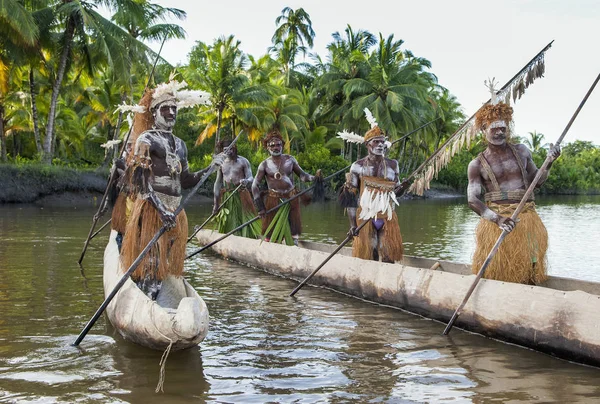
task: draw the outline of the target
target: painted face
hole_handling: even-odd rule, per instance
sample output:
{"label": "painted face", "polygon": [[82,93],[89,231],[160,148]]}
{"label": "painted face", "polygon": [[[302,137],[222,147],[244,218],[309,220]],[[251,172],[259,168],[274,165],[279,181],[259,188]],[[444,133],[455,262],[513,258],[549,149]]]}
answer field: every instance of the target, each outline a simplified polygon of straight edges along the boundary
{"label": "painted face", "polygon": [[507,133],[507,126],[505,122],[501,120],[493,121],[485,131],[486,140],[489,144],[496,145],[502,145],[506,143]]}
{"label": "painted face", "polygon": [[268,152],[269,152],[271,156],[278,156],[282,154],[283,142],[280,140],[275,138],[275,139],[270,140],[267,145]]}
{"label": "painted face", "polygon": [[155,126],[160,129],[165,130],[172,130],[174,126],[176,121],[177,111],[177,105],[173,102],[163,102],[158,108],[155,112]]}
{"label": "painted face", "polygon": [[368,150],[369,154],[371,154],[379,156],[383,156],[385,152],[386,148],[386,142],[385,137],[381,136],[372,139],[368,142],[366,146]]}

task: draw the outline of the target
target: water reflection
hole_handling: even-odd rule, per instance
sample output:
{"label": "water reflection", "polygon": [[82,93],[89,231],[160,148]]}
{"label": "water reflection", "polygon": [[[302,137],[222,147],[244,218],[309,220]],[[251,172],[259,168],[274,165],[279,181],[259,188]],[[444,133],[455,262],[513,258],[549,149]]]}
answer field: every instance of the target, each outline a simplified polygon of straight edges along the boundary
{"label": "water reflection", "polygon": [[[454,332],[450,338],[440,335],[444,325],[386,307],[370,304],[325,290],[307,287],[295,299],[287,296],[296,283],[211,256],[201,254],[185,264],[188,279],[206,301],[212,318],[208,336],[199,348],[171,353],[166,366],[165,393],[158,396],[153,392],[158,381],[161,352],[150,351],[123,340],[102,318],[77,350],[70,345],[102,301],[102,257],[106,234],[93,241],[85,260],[87,289],[76,264],[93,210],[7,206],[0,209],[0,402],[152,402],[158,398],[166,402],[402,402],[591,402],[600,395],[597,385],[598,370],[561,361],[541,354],[463,332]],[[407,253],[467,262],[472,251],[472,235],[477,219],[461,201],[407,201],[399,209],[402,230],[407,242]],[[568,198],[559,204],[554,200],[539,200],[540,213],[550,232],[552,271],[565,275],[570,267],[581,277],[594,277],[600,260],[591,244],[596,240],[600,198]],[[349,225],[341,210],[334,204],[309,206],[304,212],[306,239],[336,241],[343,239]],[[211,206],[196,206],[189,210],[190,224],[202,221]],[[576,225],[581,237],[570,237],[565,223]]]}

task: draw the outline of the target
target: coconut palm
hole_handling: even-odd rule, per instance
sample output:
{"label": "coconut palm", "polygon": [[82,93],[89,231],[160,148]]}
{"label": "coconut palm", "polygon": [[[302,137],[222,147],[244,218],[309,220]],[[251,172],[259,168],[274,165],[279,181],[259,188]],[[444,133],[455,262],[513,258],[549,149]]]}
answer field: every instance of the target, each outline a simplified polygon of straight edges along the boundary
{"label": "coconut palm", "polygon": [[309,14],[302,8],[295,10],[289,7],[285,7],[275,21],[277,28],[272,38],[273,46],[269,50],[275,54],[282,65],[284,69],[286,80],[285,84],[289,86],[291,72],[294,68],[296,58],[300,53],[305,56],[307,52],[313,45],[313,41],[315,34]]}
{"label": "coconut palm", "polygon": [[423,123],[426,115],[431,115],[431,106],[428,93],[436,81],[435,77],[424,70],[431,66],[427,60],[414,57],[410,52],[401,50],[402,40],[395,41],[392,34],[385,40],[380,33],[378,47],[370,54],[368,62],[370,69],[368,76],[364,78],[359,77],[348,80],[344,85],[343,90],[347,99],[351,100],[351,107],[342,120],[352,123],[362,120],[363,129],[367,128],[366,122],[363,118],[365,108],[369,109],[377,119],[379,126],[387,132],[389,136],[393,138]]}
{"label": "coconut palm", "polygon": [[220,141],[220,130],[224,123],[224,119],[232,123],[232,130],[235,134],[237,121],[256,128],[259,124],[255,109],[260,109],[260,103],[266,101],[269,97],[261,84],[253,85],[244,69],[247,60],[245,54],[239,49],[240,42],[232,36],[218,38],[213,45],[208,45],[198,41],[190,54],[190,63],[184,74],[188,82],[210,93],[212,106],[203,113],[203,120],[206,126],[196,142],[201,143],[206,139],[216,134],[215,145]]}
{"label": "coconut palm", "polygon": [[529,138],[523,139],[523,143],[534,153],[538,152],[540,149],[544,149],[548,147],[548,143],[543,143],[545,135],[534,130],[533,132],[528,132]]}
{"label": "coconut palm", "polygon": [[108,1],[81,2],[74,0],[66,0],[56,5],[55,12],[56,21],[61,28],[58,57],[54,62],[52,90],[45,136],[43,147],[44,151],[43,161],[50,164],[53,154],[55,131],[55,120],[61,87],[66,72],[75,65],[73,61],[79,62],[91,74],[102,66],[108,66],[126,76],[129,71],[129,51],[133,49],[146,48],[141,42],[137,41],[115,24],[104,17],[96,11],[96,7],[101,4],[114,7],[120,4],[120,0]]}

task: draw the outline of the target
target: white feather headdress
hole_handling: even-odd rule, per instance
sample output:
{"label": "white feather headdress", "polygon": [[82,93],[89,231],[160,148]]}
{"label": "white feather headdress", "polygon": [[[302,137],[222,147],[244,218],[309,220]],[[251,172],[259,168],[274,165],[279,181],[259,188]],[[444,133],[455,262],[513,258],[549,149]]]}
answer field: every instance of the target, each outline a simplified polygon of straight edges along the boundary
{"label": "white feather headdress", "polygon": [[371,128],[375,128],[373,127],[378,126],[378,124],[375,118],[371,112],[368,108],[365,108],[364,111],[367,119],[371,126]]}
{"label": "white feather headdress", "polygon": [[338,132],[338,133],[337,137],[342,139],[347,142],[360,144],[364,143],[364,137],[363,137],[352,132],[349,132],[345,130],[341,131],[343,132]]}

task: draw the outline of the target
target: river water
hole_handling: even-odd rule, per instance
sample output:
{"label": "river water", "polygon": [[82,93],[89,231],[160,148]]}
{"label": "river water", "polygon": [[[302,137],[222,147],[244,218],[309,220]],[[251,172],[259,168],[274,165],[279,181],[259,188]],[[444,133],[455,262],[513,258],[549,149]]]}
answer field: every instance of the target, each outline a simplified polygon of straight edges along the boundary
{"label": "river water", "polygon": [[[505,402],[591,402],[600,400],[599,369],[574,364],[456,329],[447,337],[440,335],[445,325],[387,307],[368,303],[329,291],[307,287],[293,299],[287,296],[296,283],[209,255],[200,255],[186,263],[187,277],[209,306],[211,318],[210,332],[200,347],[172,353],[167,360],[164,393],[155,394],[161,353],[144,349],[120,338],[105,319],[101,318],[78,349],[70,345],[102,301],[102,255],[107,232],[93,240],[84,262],[85,279],[76,264],[95,208],[4,205],[0,207],[0,402],[128,402],[132,403],[239,402],[332,402],[415,403],[444,401],[462,403]],[[539,212],[550,233],[549,265],[551,274],[600,281],[600,252],[597,229],[600,222],[600,197],[568,197],[562,198],[538,198]],[[433,200],[429,201],[404,201],[398,211],[408,254],[468,262],[473,249],[473,232],[477,219],[462,200]],[[347,219],[335,204],[311,205],[303,211],[305,239],[335,243],[342,240],[347,229]],[[198,204],[187,209],[191,225],[203,221],[211,206]]]}

